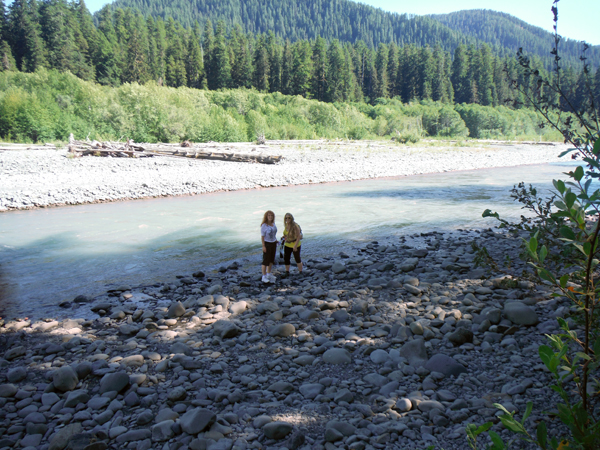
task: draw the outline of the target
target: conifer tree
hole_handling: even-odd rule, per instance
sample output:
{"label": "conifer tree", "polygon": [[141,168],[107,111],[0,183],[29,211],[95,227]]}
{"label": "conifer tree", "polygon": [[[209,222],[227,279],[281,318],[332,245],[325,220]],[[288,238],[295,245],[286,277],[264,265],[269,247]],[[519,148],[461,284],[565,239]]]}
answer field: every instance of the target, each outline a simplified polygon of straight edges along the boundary
{"label": "conifer tree", "polygon": [[490,47],[484,43],[479,50],[478,66],[479,64],[477,82],[480,104],[485,105],[493,105],[494,101],[492,89],[493,83],[493,69],[492,60],[493,58]]}
{"label": "conifer tree", "polygon": [[456,48],[452,65],[452,70],[451,81],[453,86],[455,102],[458,103],[468,103],[471,96],[471,86],[468,74],[469,70],[469,62],[466,49],[464,45],[460,45]]}
{"label": "conifer tree", "polygon": [[396,86],[396,82],[398,74],[399,55],[399,51],[397,45],[393,42],[389,45],[388,62],[388,86],[389,96],[393,98],[399,94]]}
{"label": "conifer tree", "polygon": [[388,98],[389,94],[388,73],[388,66],[389,48],[384,44],[380,44],[377,51],[375,59],[375,70],[377,74],[377,81],[374,87],[374,98]]}
{"label": "conifer tree", "polygon": [[156,47],[155,66],[153,70],[157,75],[155,79],[160,82],[164,82],[166,78],[166,69],[167,49],[168,47],[166,33],[166,27],[165,22],[160,18],[156,18],[154,25],[153,40]]}
{"label": "conifer tree", "polygon": [[76,47],[79,53],[83,57],[79,62],[79,67],[76,73],[81,73],[80,77],[86,79],[93,80],[96,78],[95,73],[96,62],[93,57],[98,51],[98,32],[93,23],[92,17],[86,5],[84,0],[76,0],[71,4],[72,13],[70,22],[75,22],[71,26],[73,30]]}
{"label": "conifer tree", "polygon": [[42,38],[41,33],[38,6],[36,0],[14,0],[9,9],[9,34],[10,36],[9,43],[13,51],[13,55],[20,70],[28,72],[32,72],[39,68],[47,65],[45,44]]}
{"label": "conifer tree", "polygon": [[207,18],[204,28],[202,49],[203,53],[204,68],[205,72],[205,77],[207,81],[207,86],[209,89],[212,82],[213,77],[211,73],[212,69],[212,56],[214,44],[214,32],[212,22]]}
{"label": "conifer tree", "polygon": [[257,39],[255,45],[253,63],[254,61],[254,69],[253,86],[258,90],[262,92],[268,92],[269,88],[269,71],[270,73],[269,61],[266,38],[262,33]]}
{"label": "conifer tree", "polygon": [[412,45],[405,45],[402,50],[402,65],[401,70],[399,67],[399,74],[402,73],[401,95],[403,103],[408,103],[418,98],[419,87],[418,82],[418,73],[419,65],[417,48]]}
{"label": "conifer tree", "polygon": [[117,37],[114,28],[110,6],[107,5],[100,10],[97,15],[98,25],[97,32],[98,42],[93,58],[95,64],[96,78],[99,83],[105,85],[117,86],[121,81],[121,67],[120,54]]}
{"label": "conifer tree", "polygon": [[419,54],[418,81],[418,99],[430,99],[432,95],[432,84],[434,76],[435,66],[432,54],[431,48],[427,46],[420,49]]}
{"label": "conifer tree", "polygon": [[229,87],[231,83],[231,68],[225,33],[225,23],[220,20],[217,24],[214,40],[214,46],[211,50],[210,63],[210,71],[208,75],[208,89],[215,90]]}
{"label": "conifer tree", "polygon": [[148,56],[148,45],[147,30],[143,17],[138,12],[135,16],[125,49],[125,63],[123,75],[123,80],[130,83],[132,82],[145,83],[149,78],[149,70],[147,62]]}
{"label": "conifer tree", "polygon": [[328,77],[325,96],[325,101],[332,102],[340,102],[345,100],[349,97],[348,88],[349,88],[347,78],[348,76],[345,56],[342,48],[338,40],[336,39],[330,43],[327,53],[328,67],[327,69]]}
{"label": "conifer tree", "polygon": [[284,44],[281,67],[282,67],[281,74],[281,92],[286,95],[292,95],[292,90],[291,85],[292,81],[293,59],[292,48],[289,40],[286,40]]}
{"label": "conifer tree", "polygon": [[307,98],[310,96],[311,76],[313,72],[312,63],[312,49],[310,43],[307,41],[298,41],[293,44],[292,49],[293,60],[292,65],[292,74],[290,86],[290,95],[301,95]]}
{"label": "conifer tree", "polygon": [[326,41],[321,37],[317,37],[313,44],[312,51],[312,61],[313,71],[311,83],[311,91],[312,97],[322,102],[325,98],[327,88],[328,78],[327,68],[328,64],[327,58]]}
{"label": "conifer tree", "polygon": [[7,71],[16,71],[17,69],[15,60],[12,54],[11,49],[8,43],[0,38],[0,72]]}
{"label": "conifer tree", "polygon": [[8,18],[7,20],[5,5],[4,0],[0,0],[0,40],[8,41]]}
{"label": "conifer tree", "polygon": [[278,43],[276,36],[272,31],[269,31],[266,42],[269,62],[269,88],[270,92],[281,92],[281,57],[282,59],[281,51],[281,47]]}
{"label": "conifer tree", "polygon": [[176,87],[187,86],[186,58],[186,52],[183,37],[184,32],[180,24],[176,23],[172,18],[168,18],[166,25],[166,36],[168,44],[166,54],[166,60],[165,81],[168,86]]}
{"label": "conifer tree", "polygon": [[193,88],[200,89],[202,88],[202,84],[204,80],[204,66],[200,44],[201,37],[199,24],[196,22],[189,35],[188,44],[188,49],[186,61],[186,66],[188,86]]}
{"label": "conifer tree", "polygon": [[447,83],[448,83],[445,54],[440,46],[436,45],[432,52],[433,70],[433,74],[431,84],[431,98],[435,101],[440,101],[445,103],[449,103]]}
{"label": "conifer tree", "polygon": [[232,87],[237,88],[243,87],[248,88],[252,87],[252,72],[253,68],[252,63],[252,57],[247,36],[244,33],[240,25],[236,24],[231,32],[230,46],[232,50],[233,60],[231,65]]}

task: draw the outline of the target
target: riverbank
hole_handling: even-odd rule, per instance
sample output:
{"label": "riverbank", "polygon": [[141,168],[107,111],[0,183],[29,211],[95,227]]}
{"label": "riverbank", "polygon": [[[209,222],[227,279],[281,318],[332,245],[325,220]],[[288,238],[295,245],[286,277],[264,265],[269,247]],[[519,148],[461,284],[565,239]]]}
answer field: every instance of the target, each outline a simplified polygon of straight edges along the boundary
{"label": "riverbank", "polygon": [[[161,283],[138,290],[123,285],[94,300],[83,295],[64,305],[66,316],[77,317],[82,309],[93,312],[92,319],[58,319],[9,321],[1,327],[0,394],[0,448],[54,449],[208,449],[213,450],[276,449],[422,449],[430,445],[447,450],[467,448],[465,428],[468,423],[496,422],[494,429],[503,435],[493,402],[522,413],[528,400],[534,403],[533,413],[527,423],[529,428],[549,417],[542,415],[555,400],[547,372],[537,356],[538,346],[545,342],[544,334],[556,331],[556,317],[568,315],[570,304],[552,296],[547,286],[518,281],[476,266],[472,243],[483,246],[500,262],[510,257],[512,274],[521,273],[526,266],[518,259],[521,239],[497,232],[460,230],[454,233],[431,233],[397,238],[386,245],[374,243],[348,249],[334,257],[308,261],[309,273],[279,279],[275,284],[262,284],[254,266],[233,264],[212,272],[181,273],[177,282]],[[558,433],[561,427],[552,421],[547,428]],[[418,248],[406,244],[412,239],[422,240]]]}
{"label": "riverbank", "polygon": [[388,177],[554,162],[567,145],[552,143],[534,144],[472,141],[466,147],[458,143],[423,144],[415,146],[398,145],[392,142],[358,141],[275,141],[263,146],[248,144],[208,144],[217,151],[233,151],[255,154],[283,156],[283,160],[275,165],[270,165],[160,157],[135,159],[93,157],[69,158],[66,149],[0,151],[0,211],[170,196],[192,195],[212,192]]}

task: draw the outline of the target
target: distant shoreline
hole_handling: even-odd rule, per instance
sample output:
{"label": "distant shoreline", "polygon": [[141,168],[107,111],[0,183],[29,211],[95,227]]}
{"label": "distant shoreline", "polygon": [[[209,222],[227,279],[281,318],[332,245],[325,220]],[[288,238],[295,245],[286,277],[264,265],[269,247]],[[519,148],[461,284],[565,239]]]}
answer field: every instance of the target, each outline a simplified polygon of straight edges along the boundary
{"label": "distant shoreline", "polygon": [[229,191],[381,178],[546,163],[559,161],[558,155],[569,146],[556,143],[511,143],[495,141],[476,141],[463,147],[440,141],[440,146],[403,146],[387,141],[274,141],[261,146],[248,143],[208,144],[217,151],[240,151],[264,155],[282,155],[282,161],[274,165],[159,157],[138,159],[128,158],[102,158],[98,157],[68,158],[66,149],[0,151],[0,212],[72,205],[102,203],[127,200],[192,195]]}

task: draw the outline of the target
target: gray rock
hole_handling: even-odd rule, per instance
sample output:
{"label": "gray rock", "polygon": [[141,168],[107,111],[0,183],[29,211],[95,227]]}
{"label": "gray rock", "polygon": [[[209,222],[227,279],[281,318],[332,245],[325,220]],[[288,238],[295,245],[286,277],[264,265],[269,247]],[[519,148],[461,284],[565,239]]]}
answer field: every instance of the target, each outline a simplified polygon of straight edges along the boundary
{"label": "gray rock", "polygon": [[181,418],[179,422],[183,431],[191,435],[196,435],[211,426],[216,420],[216,414],[208,409],[200,408],[195,408],[185,413]]}
{"label": "gray rock", "polygon": [[448,335],[448,339],[453,345],[458,346],[462,345],[466,343],[470,343],[473,342],[473,335],[472,331],[461,327]]}
{"label": "gray rock", "polygon": [[269,330],[269,335],[273,337],[288,337],[294,334],[296,330],[295,326],[289,323],[280,324],[276,325]]}
{"label": "gray rock", "polygon": [[161,442],[166,441],[170,439],[174,436],[174,434],[172,427],[175,421],[171,420],[165,420],[154,425],[151,430],[152,432],[152,440],[155,442]]}
{"label": "gray rock", "polygon": [[229,308],[230,313],[234,315],[240,314],[244,312],[247,308],[247,302],[242,300],[231,304]]}
{"label": "gray rock", "polygon": [[335,262],[332,266],[331,268],[332,270],[335,274],[339,274],[345,272],[346,270],[346,266],[341,262]]}
{"label": "gray rock", "polygon": [[17,383],[23,380],[27,377],[27,373],[25,368],[20,366],[13,369],[9,370],[6,377],[7,377],[7,381],[10,383]]}
{"label": "gray rock", "polygon": [[27,352],[27,351],[26,347],[22,346],[17,346],[11,348],[4,353],[4,357],[7,361],[11,361],[19,357],[24,356]]}
{"label": "gray rock", "polygon": [[116,443],[123,443],[136,441],[140,441],[145,439],[149,439],[152,437],[152,433],[150,429],[135,429],[137,430],[132,430],[124,433],[116,437]]}
{"label": "gray rock", "polygon": [[416,296],[420,296],[422,293],[421,289],[417,288],[417,287],[407,283],[403,286],[406,291]]}
{"label": "gray rock", "polygon": [[423,324],[419,321],[414,321],[409,324],[409,327],[412,333],[416,335],[423,335],[425,330],[424,329]]}
{"label": "gray rock", "polygon": [[56,389],[62,392],[66,392],[75,389],[79,380],[75,371],[71,366],[64,366],[56,370],[53,374],[53,382],[55,389]]}
{"label": "gray rock", "polygon": [[503,312],[504,316],[512,322],[519,325],[536,325],[539,321],[539,319],[536,312],[530,307],[521,302],[515,301],[510,302],[505,302]]}
{"label": "gray rock", "polygon": [[275,422],[271,422],[265,425],[262,429],[263,432],[267,438],[276,440],[280,440],[284,438],[291,433],[293,427],[290,423],[281,421],[277,421]]}
{"label": "gray rock", "polygon": [[390,358],[389,354],[384,350],[380,349],[376,349],[376,350],[372,352],[369,356],[372,362],[376,364],[382,364],[389,360]]}
{"label": "gray rock", "polygon": [[64,450],[66,447],[70,438],[74,435],[81,433],[83,430],[81,423],[78,422],[67,425],[61,429],[51,438],[49,446],[49,450]]}
{"label": "gray rock", "polygon": [[154,419],[155,423],[158,423],[167,420],[172,420],[174,421],[179,418],[179,414],[171,409],[169,408],[162,408],[158,413]]}
{"label": "gray rock", "polygon": [[89,401],[90,397],[86,389],[80,389],[78,390],[70,391],[65,402],[64,406],[68,408],[74,407],[81,403],[86,403]]}
{"label": "gray rock", "polygon": [[324,362],[331,364],[350,364],[352,360],[351,354],[346,349],[338,348],[331,348],[324,353],[322,358]]}
{"label": "gray rock", "polygon": [[126,372],[117,372],[115,373],[108,373],[101,379],[100,384],[100,394],[113,391],[119,392],[129,385],[130,381],[129,376]]}
{"label": "gray rock", "polygon": [[284,381],[277,381],[268,387],[268,390],[272,392],[287,393],[292,392],[294,389],[294,385],[291,383]]}
{"label": "gray rock", "polygon": [[350,316],[348,312],[345,310],[337,310],[339,311],[335,311],[329,316],[332,318],[336,320],[337,322],[342,323],[346,322],[350,320]]}
{"label": "gray rock", "polygon": [[411,366],[418,367],[423,366],[427,361],[428,356],[427,354],[427,350],[425,346],[425,341],[422,339],[416,339],[406,342],[400,349],[400,356],[406,358]]}
{"label": "gray rock", "polygon": [[450,376],[452,375],[456,377],[462,373],[467,373],[467,369],[461,364],[452,358],[446,355],[442,354],[436,354],[430,358],[427,362],[424,367],[432,372],[438,372],[442,373],[446,376]]}
{"label": "gray rock", "polygon": [[172,303],[169,307],[167,314],[167,317],[172,318],[176,318],[180,317],[184,315],[186,310],[184,306],[181,302],[177,301],[179,302]]}
{"label": "gray rock", "polygon": [[326,429],[334,429],[340,433],[344,436],[348,437],[354,435],[357,431],[355,427],[351,424],[347,422],[332,420],[326,423]]}
{"label": "gray rock", "polygon": [[234,323],[230,321],[226,320],[219,320],[213,324],[213,331],[214,335],[223,339],[227,339],[236,337],[241,333],[241,329]]}
{"label": "gray rock", "polygon": [[395,409],[396,409],[402,412],[407,412],[411,410],[412,408],[412,402],[407,398],[399,398],[395,405]]}
{"label": "gray rock", "polygon": [[307,399],[311,400],[317,397],[324,390],[324,386],[319,383],[312,383],[310,384],[304,384],[300,386],[299,390],[302,395]]}
{"label": "gray rock", "polygon": [[407,272],[414,270],[417,266],[419,261],[419,259],[415,257],[416,258],[409,258],[405,259],[402,263],[397,266],[400,271]]}

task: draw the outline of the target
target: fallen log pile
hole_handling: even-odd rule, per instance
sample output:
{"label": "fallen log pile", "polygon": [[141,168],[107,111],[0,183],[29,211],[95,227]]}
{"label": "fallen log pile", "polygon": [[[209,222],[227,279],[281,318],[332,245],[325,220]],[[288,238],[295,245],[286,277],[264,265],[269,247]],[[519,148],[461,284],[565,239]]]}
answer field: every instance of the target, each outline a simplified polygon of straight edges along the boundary
{"label": "fallen log pile", "polygon": [[188,141],[176,146],[171,144],[137,144],[131,140],[120,142],[78,141],[70,138],[68,146],[68,151],[70,155],[75,157],[88,156],[121,157],[135,158],[148,157],[183,157],[195,159],[200,159],[268,164],[274,164],[282,160],[282,156],[272,155],[239,153],[232,151],[213,151],[214,145],[193,144]]}

